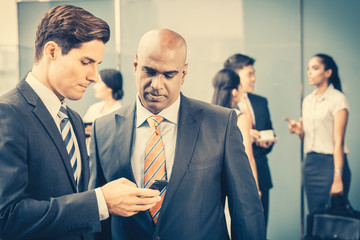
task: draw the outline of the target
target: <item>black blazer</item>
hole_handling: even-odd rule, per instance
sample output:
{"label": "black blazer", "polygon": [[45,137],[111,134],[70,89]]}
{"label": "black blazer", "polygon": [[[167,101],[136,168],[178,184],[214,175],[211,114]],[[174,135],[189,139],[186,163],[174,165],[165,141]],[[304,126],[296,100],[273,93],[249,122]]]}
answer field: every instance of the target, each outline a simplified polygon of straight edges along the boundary
{"label": "black blazer", "polygon": [[[256,162],[258,174],[258,178],[260,190],[268,190],[273,187],[267,156],[266,155],[272,150],[272,146],[265,148],[259,147],[255,144],[252,144],[253,148],[254,156]],[[248,97],[253,109],[255,117],[255,124],[253,128],[259,131],[273,129],[269,111],[267,99],[261,96],[249,93],[248,92]]]}
{"label": "black blazer", "polygon": [[[43,103],[27,82],[22,80],[15,89],[0,97],[0,239],[49,239],[54,240],[91,239],[87,233],[100,230],[100,226],[96,195],[94,190],[86,192],[77,193],[76,187],[70,164],[69,157],[60,133],[53,119]],[[87,187],[89,176],[88,158],[86,150],[84,128],[80,116],[69,108],[69,117],[76,135],[81,153],[82,169],[80,181],[84,191]]]}
{"label": "black blazer", "polygon": [[[254,178],[242,142],[242,137],[236,123],[237,119],[235,111],[184,97],[181,94],[177,138],[174,163],[171,177],[156,226],[152,222],[149,212],[141,212],[129,218],[112,216],[112,222],[111,227],[113,240],[141,240],[164,239],[179,240],[188,239],[195,240],[214,239],[218,240],[229,239],[224,212],[224,199],[227,194],[229,201],[229,208],[232,219],[232,239],[255,240],[265,240],[264,227],[264,218]],[[97,167],[97,172],[92,186],[98,186],[115,179],[123,177],[135,182],[131,165],[132,139],[134,135],[135,113],[135,103],[95,121],[93,128],[91,160]]]}

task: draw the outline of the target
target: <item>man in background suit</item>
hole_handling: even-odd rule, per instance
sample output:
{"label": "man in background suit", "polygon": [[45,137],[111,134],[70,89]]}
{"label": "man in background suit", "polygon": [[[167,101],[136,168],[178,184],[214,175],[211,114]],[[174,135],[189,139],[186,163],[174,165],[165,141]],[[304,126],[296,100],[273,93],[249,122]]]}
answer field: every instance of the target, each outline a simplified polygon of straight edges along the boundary
{"label": "man in background suit", "polygon": [[[93,126],[91,153],[90,159],[97,169],[92,186],[99,186],[121,177],[129,179],[140,187],[146,187],[151,181],[146,180],[148,173],[153,171],[152,167],[156,164],[153,179],[167,179],[169,183],[166,189],[160,193],[163,198],[155,212],[153,208],[149,211],[139,213],[129,218],[112,216],[111,230],[113,240],[188,239],[194,240],[213,239],[229,239],[224,212],[224,200],[228,195],[230,212],[232,217],[231,239],[261,240],[265,238],[264,229],[264,220],[256,185],[242,142],[242,137],[236,123],[237,117],[235,111],[185,97],[180,90],[184,82],[188,67],[186,63],[187,46],[182,36],[168,29],[156,29],[146,33],[140,41],[137,54],[134,59],[134,71],[138,93],[134,104],[122,108],[114,113],[96,120]],[[154,148],[159,150],[154,154],[153,162],[147,164],[150,155],[147,151],[147,147],[153,136],[157,136],[158,140]],[[147,139],[149,131],[154,134]],[[157,162],[161,155],[162,161]]]}
{"label": "man in background suit", "polygon": [[[105,44],[109,40],[110,31],[107,23],[81,8],[69,5],[59,5],[49,10],[40,21],[36,35],[34,64],[31,72],[11,91],[0,97],[0,239],[5,240],[27,239],[80,240],[92,239],[91,233],[101,231],[100,221],[108,217],[106,204],[113,204],[116,211],[111,213],[127,216],[137,211],[149,209],[160,199],[158,190],[140,190],[124,179],[115,180],[102,188],[88,191],[89,171],[83,123],[79,115],[65,105],[64,99],[79,100],[90,83],[97,81],[97,65],[101,62]],[[126,208],[119,205],[115,206],[120,201],[126,202]]]}
{"label": "man in background suit", "polygon": [[253,94],[255,79],[254,59],[248,56],[240,54],[234,54],[225,61],[224,68],[229,68],[237,72],[240,78],[240,82],[246,93],[243,97],[243,101],[239,101],[239,107],[241,111],[246,112],[244,107],[248,107],[251,116],[249,118],[251,122],[252,129],[250,130],[250,134],[253,140],[253,152],[256,163],[258,176],[259,186],[261,194],[261,200],[264,210],[265,221],[266,227],[268,222],[269,200],[269,190],[273,187],[268,163],[267,155],[272,149],[273,145],[276,141],[275,139],[262,141],[260,139],[260,131],[265,130],[273,130],[268,106],[267,99],[261,96]]}

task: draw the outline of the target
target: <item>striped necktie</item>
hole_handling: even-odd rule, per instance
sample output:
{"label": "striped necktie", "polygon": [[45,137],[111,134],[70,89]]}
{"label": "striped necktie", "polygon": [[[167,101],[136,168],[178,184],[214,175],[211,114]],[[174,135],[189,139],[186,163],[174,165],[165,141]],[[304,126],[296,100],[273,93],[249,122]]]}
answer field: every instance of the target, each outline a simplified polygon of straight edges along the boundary
{"label": "striped necktie", "polygon": [[62,101],[61,106],[61,107],[58,113],[58,116],[60,120],[60,128],[61,134],[65,144],[67,151],[68,152],[70,161],[74,176],[75,181],[78,187],[79,183],[80,171],[81,169],[80,162],[77,158],[76,150],[74,142],[71,131],[71,122],[69,121],[68,112],[66,108],[66,104]]}
{"label": "striped necktie", "polygon": [[[150,126],[150,128],[147,139],[145,149],[144,175],[144,187],[149,187],[154,180],[166,180],[167,178],[165,162],[165,154],[163,142],[159,127],[160,123],[164,120],[161,116],[155,115],[148,118],[147,120]],[[166,190],[166,186],[160,193],[161,199],[154,207],[150,209],[150,213],[156,225],[157,221]]]}

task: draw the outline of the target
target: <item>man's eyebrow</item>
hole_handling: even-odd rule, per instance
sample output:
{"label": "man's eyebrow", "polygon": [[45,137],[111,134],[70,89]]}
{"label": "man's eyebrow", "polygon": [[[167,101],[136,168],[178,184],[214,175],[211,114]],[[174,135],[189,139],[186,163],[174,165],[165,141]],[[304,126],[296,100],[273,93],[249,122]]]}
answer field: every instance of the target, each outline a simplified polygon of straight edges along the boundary
{"label": "man's eyebrow", "polygon": [[169,75],[173,74],[177,74],[180,72],[176,70],[171,71],[167,71],[163,72],[157,71],[157,70],[150,67],[144,66],[143,69],[145,69],[147,71],[151,71],[161,74],[165,74]]}
{"label": "man's eyebrow", "polygon": [[[93,58],[89,57],[85,57],[87,56],[83,57],[85,58],[91,62],[91,63],[96,62]],[[101,64],[103,62],[101,61],[97,64]]]}

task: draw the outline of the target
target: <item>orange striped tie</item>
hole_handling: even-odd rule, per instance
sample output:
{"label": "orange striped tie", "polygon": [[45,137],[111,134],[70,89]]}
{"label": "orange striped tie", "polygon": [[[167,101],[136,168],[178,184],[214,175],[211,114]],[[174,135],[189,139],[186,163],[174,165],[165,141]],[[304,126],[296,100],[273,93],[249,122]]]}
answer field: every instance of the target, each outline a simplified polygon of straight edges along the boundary
{"label": "orange striped tie", "polygon": [[[163,120],[161,116],[155,115],[148,118],[147,120],[150,126],[150,128],[147,139],[145,149],[144,177],[144,187],[149,187],[154,180],[166,180],[167,178],[165,162],[165,154],[163,142],[162,137],[160,131],[158,127]],[[155,224],[157,221],[164,196],[165,195],[166,187],[160,192],[161,201],[157,202],[155,206],[149,210],[153,220]]]}

